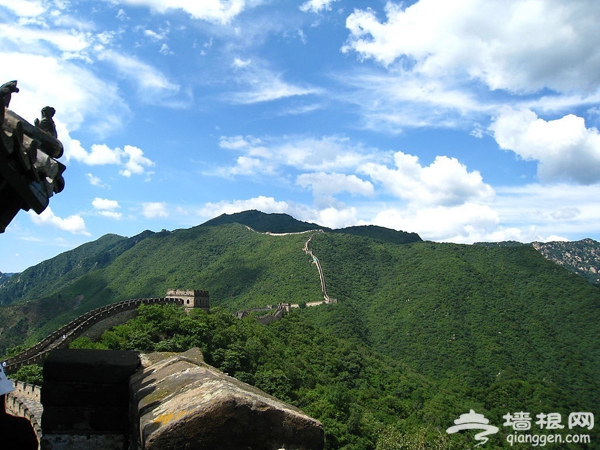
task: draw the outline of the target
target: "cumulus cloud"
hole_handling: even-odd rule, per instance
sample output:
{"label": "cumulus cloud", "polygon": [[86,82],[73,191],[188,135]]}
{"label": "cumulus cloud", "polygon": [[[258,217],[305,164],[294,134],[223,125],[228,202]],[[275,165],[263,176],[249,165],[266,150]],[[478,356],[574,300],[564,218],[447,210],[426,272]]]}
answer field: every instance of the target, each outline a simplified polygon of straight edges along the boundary
{"label": "cumulus cloud", "polygon": [[99,215],[110,218],[118,220],[122,218],[122,213],[114,210],[121,208],[118,202],[114,200],[104,199],[96,197],[92,202],[93,207]]}
{"label": "cumulus cloud", "polygon": [[523,0],[510,2],[478,0],[421,0],[409,6],[388,2],[385,8],[385,20],[380,20],[372,9],[356,10],[347,18],[346,26],[351,33],[343,51],[356,51],[362,58],[371,58],[388,67],[396,62],[403,69],[432,78],[455,74],[482,81],[491,89],[503,89],[513,92],[532,92],[547,88],[564,93],[577,89],[592,91],[600,85],[600,36],[597,32],[597,24],[600,19],[600,11],[593,2],[576,2]]}
{"label": "cumulus cloud", "polygon": [[167,209],[167,204],[163,202],[148,202],[142,204],[142,214],[146,219],[164,218],[169,216],[169,213]]}
{"label": "cumulus cloud", "polygon": [[145,156],[142,150],[134,146],[125,145],[123,149],[117,147],[113,149],[104,144],[94,144],[89,152],[84,149],[77,140],[69,144],[67,158],[75,160],[87,165],[117,165],[124,168],[118,172],[125,177],[131,177],[132,174],[143,174],[146,168],[152,167],[155,163]]}
{"label": "cumulus cloud", "polygon": [[315,210],[311,209],[299,208],[297,210],[297,217],[301,218],[302,220],[316,223],[334,229],[357,225],[358,221],[357,217],[358,211],[355,207],[335,206],[331,206],[329,207]]}
{"label": "cumulus cloud", "polygon": [[448,241],[460,243],[471,243],[479,237],[486,236],[497,227],[499,220],[498,214],[489,206],[471,203],[465,203],[457,206],[444,206],[397,208],[391,208],[380,211],[372,220],[373,224],[397,230],[416,232],[424,239],[440,241]]}
{"label": "cumulus cloud", "polygon": [[145,168],[153,166],[155,163],[149,159],[143,156],[143,151],[137,147],[128,145],[125,145],[122,153],[123,157],[127,159],[124,164],[125,168],[119,173],[125,177],[129,177],[133,174],[142,174],[145,172]]}
{"label": "cumulus cloud", "polygon": [[102,210],[113,210],[119,208],[120,206],[118,202],[114,200],[104,199],[97,197],[92,201],[92,205],[95,209]]}
{"label": "cumulus cloud", "polygon": [[494,197],[494,189],[484,182],[478,171],[468,172],[467,168],[456,159],[438,155],[429,166],[422,166],[419,162],[418,157],[397,151],[394,155],[395,168],[390,168],[386,165],[375,163],[367,163],[359,167],[359,172],[366,174],[376,182],[381,184],[385,190],[397,197],[415,204],[426,205],[453,206],[471,202],[491,202]]}
{"label": "cumulus cloud", "polygon": [[501,149],[513,151],[523,159],[538,162],[538,178],[543,182],[573,181],[587,185],[600,182],[600,134],[596,128],[586,128],[585,122],[583,118],[570,114],[558,119],[547,121],[538,117],[533,111],[526,109],[517,110],[510,108],[505,108],[495,119],[489,128]]}
{"label": "cumulus cloud", "polygon": [[39,216],[32,211],[28,212],[33,223],[40,226],[50,226],[57,229],[69,232],[73,234],[80,234],[90,236],[90,234],[87,230],[84,220],[80,215],[72,215],[66,218],[62,218],[55,215],[51,208],[47,207]]}

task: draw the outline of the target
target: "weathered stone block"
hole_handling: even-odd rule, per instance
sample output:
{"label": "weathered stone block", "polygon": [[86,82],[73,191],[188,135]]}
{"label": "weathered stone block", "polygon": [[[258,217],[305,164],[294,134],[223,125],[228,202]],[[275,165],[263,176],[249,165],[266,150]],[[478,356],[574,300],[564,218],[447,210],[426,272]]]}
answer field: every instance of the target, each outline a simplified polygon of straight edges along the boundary
{"label": "weathered stone block", "polygon": [[50,352],[44,364],[43,375],[45,381],[57,381],[99,383],[128,383],[129,378],[140,366],[139,356],[136,352],[130,351],[96,350],[84,349],[61,349]]}
{"label": "weathered stone block", "polygon": [[147,450],[206,450],[210,449],[231,450],[275,450],[283,448],[287,450],[321,450],[325,444],[322,424],[299,410],[247,384],[241,382],[204,363],[201,352],[196,348],[182,354],[158,356],[154,354],[149,357],[155,361],[131,378],[132,400],[134,411],[138,415],[140,448]]}

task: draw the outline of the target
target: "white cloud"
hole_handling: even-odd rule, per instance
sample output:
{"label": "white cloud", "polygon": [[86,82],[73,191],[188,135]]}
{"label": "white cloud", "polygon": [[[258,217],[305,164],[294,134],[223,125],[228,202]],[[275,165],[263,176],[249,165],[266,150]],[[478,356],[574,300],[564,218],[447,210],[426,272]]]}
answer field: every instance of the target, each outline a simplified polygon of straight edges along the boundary
{"label": "white cloud", "polygon": [[113,149],[104,144],[93,144],[89,153],[80,145],[79,141],[74,140],[70,142],[68,149],[67,158],[76,160],[87,165],[118,165],[124,168],[119,172],[122,176],[129,177],[133,174],[144,174],[145,168],[152,167],[155,163],[143,155],[143,151],[137,147],[129,145],[125,145],[123,149],[117,147]]}
{"label": "white cloud", "polygon": [[174,54],[174,53],[167,44],[163,43],[159,51],[161,54],[165,55],[165,56]]}
{"label": "white cloud", "polygon": [[231,176],[234,175],[247,175],[266,174],[270,174],[274,173],[274,168],[271,164],[266,164],[258,158],[249,157],[245,156],[239,156],[236,161],[236,165],[227,170],[226,174]]}
{"label": "white cloud", "polygon": [[337,173],[333,173],[315,172],[317,173],[302,174],[297,177],[296,183],[305,188],[310,187],[315,196],[331,197],[341,192],[347,192],[364,196],[374,196],[374,186],[368,181],[363,180],[354,175],[349,175]]}
{"label": "white cloud", "polygon": [[128,145],[125,145],[123,152],[123,157],[127,158],[127,161],[125,163],[125,169],[119,172],[120,174],[126,177],[130,177],[132,173],[133,174],[143,174],[145,170],[145,167],[150,167],[156,164],[149,159],[143,156],[143,151],[137,147]]}
{"label": "white cloud", "polygon": [[15,14],[20,17],[34,17],[38,16],[42,14],[47,10],[43,2],[39,0],[21,0],[17,1],[11,0],[0,0],[0,5],[10,10]]}
{"label": "white cloud", "polygon": [[92,201],[92,205],[95,209],[100,210],[114,210],[120,208],[120,206],[118,202],[114,200],[104,199],[97,197]]}
{"label": "white cloud", "polygon": [[86,175],[91,185],[99,187],[106,187],[106,186],[102,181],[102,179],[90,173],[87,173]]}
{"label": "white cloud", "polygon": [[169,213],[167,210],[167,204],[163,202],[148,202],[142,204],[142,214],[145,218],[150,219],[165,217],[169,217]]}
{"label": "white cloud", "polygon": [[352,144],[349,139],[337,136],[325,136],[319,139],[300,136],[287,136],[283,138],[268,138],[258,139],[251,136],[237,136],[229,137],[221,136],[219,146],[223,148],[243,153],[243,157],[238,158],[235,166],[219,170],[215,174],[228,176],[235,174],[276,173],[281,167],[291,167],[295,169],[306,171],[334,171],[353,170],[359,165],[366,162],[379,159],[372,150],[368,150],[357,144]]}
{"label": "white cloud", "polygon": [[163,31],[163,32],[158,33],[152,30],[147,29],[143,31],[144,35],[149,38],[153,41],[156,42],[161,41],[165,39],[167,35],[167,33]]}
{"label": "white cloud", "polygon": [[401,133],[405,127],[428,127],[432,126],[447,128],[461,126],[471,126],[473,119],[481,120],[479,116],[486,115],[495,110],[495,105],[485,103],[466,87],[452,80],[430,79],[406,72],[395,72],[385,73],[361,70],[344,72],[334,76],[350,89],[335,98],[342,102],[349,103],[356,107],[364,119],[363,128],[394,133]]}
{"label": "white cloud", "polygon": [[0,24],[0,39],[13,41],[22,46],[41,53],[45,46],[50,46],[63,53],[63,56],[74,57],[78,56],[86,59],[87,57],[82,52],[89,47],[92,41],[92,36],[88,33],[79,32],[72,30],[40,29],[36,29],[10,24]]}
{"label": "white cloud", "polygon": [[90,235],[86,228],[84,220],[80,215],[72,215],[64,219],[56,216],[50,207],[47,207],[39,216],[30,210],[29,215],[33,223],[40,226],[49,226],[75,234],[80,234],[88,236]]}
{"label": "white cloud", "polygon": [[114,200],[104,199],[96,197],[92,202],[92,205],[96,211],[98,215],[110,218],[116,220],[120,220],[122,217],[122,213],[114,210],[121,208],[118,202]]}
{"label": "white cloud", "polygon": [[229,137],[225,136],[220,137],[219,147],[231,150],[235,150],[244,149],[248,148],[250,154],[254,154],[255,150],[262,142],[261,140],[250,136],[245,137],[241,136],[233,136]]}
{"label": "white cloud", "polygon": [[335,170],[353,169],[361,163],[375,159],[373,151],[364,148],[359,144],[352,144],[349,139],[337,136],[325,136],[319,139],[302,137],[287,137],[284,142],[274,144],[273,153],[282,164],[302,170],[324,171]]}
{"label": "white cloud", "polygon": [[93,144],[90,152],[80,155],[72,155],[73,158],[82,162],[87,165],[104,165],[113,164],[117,165],[121,163],[122,151],[120,148],[111,149],[111,148],[104,144]]}
{"label": "white cloud", "polygon": [[331,4],[339,0],[308,0],[300,6],[300,10],[304,12],[309,12],[318,13],[324,10],[331,10]]}
{"label": "white cloud", "polygon": [[245,9],[247,5],[254,3],[243,0],[204,0],[200,1],[194,0],[123,0],[123,2],[134,6],[143,5],[148,7],[160,13],[164,13],[172,9],[179,9],[189,14],[192,18],[220,24],[226,24],[238,15]]}
{"label": "white cloud", "polygon": [[[0,52],[0,61],[12,61],[10,67],[4,64],[0,64],[0,79],[18,79],[21,91],[12,97],[11,108],[32,122],[34,117],[39,117],[41,108],[46,105],[52,105],[56,110],[55,120],[60,139],[67,148],[68,133],[77,130],[85,120],[86,130],[101,133],[118,129],[126,122],[122,118],[130,111],[120,96],[117,86],[97,77],[90,71],[68,61],[61,60],[53,57],[14,52]],[[41,72],[44,76],[40,77]]]}
{"label": "white cloud", "polygon": [[99,59],[113,65],[120,74],[127,79],[131,80],[136,87],[139,97],[144,101],[150,104],[165,104],[180,92],[180,86],[171,82],[159,69],[129,55],[125,55],[111,50],[104,50],[98,54]]}
{"label": "white cloud", "polygon": [[532,184],[523,186],[501,187],[497,188],[497,198],[495,204],[495,208],[500,215],[503,224],[520,227],[525,224],[533,225],[547,234],[580,235],[584,233],[590,233],[597,234],[600,230],[600,208],[598,208],[598,198],[600,198],[600,184],[589,185],[559,184],[546,185],[540,184]]}
{"label": "white cloud", "polygon": [[289,207],[287,203],[282,201],[277,201],[272,197],[260,196],[251,199],[243,200],[223,201],[215,203],[208,202],[197,212],[200,217],[207,219],[213,218],[223,214],[230,214],[255,209],[267,213],[288,213]]}
{"label": "white cloud", "polygon": [[303,220],[319,224],[333,229],[346,227],[355,225],[358,223],[357,216],[358,211],[355,207],[334,206],[315,210],[308,210],[304,208],[297,208],[295,214]]}
{"label": "white cloud", "polygon": [[279,99],[300,96],[320,94],[322,89],[304,85],[296,85],[283,80],[283,76],[270,70],[265,64],[259,61],[243,60],[236,58],[233,64],[237,83],[247,87],[245,90],[228,94],[227,99],[236,104],[250,104],[274,101]]}
{"label": "white cloud", "polygon": [[494,197],[494,189],[483,181],[479,171],[468,172],[466,167],[456,159],[438,155],[433,162],[428,166],[423,167],[418,161],[418,157],[397,151],[394,155],[395,168],[390,168],[383,164],[371,163],[364,164],[359,168],[359,172],[367,174],[375,181],[382,184],[387,191],[397,197],[418,205],[429,205],[454,206],[469,202],[491,202]]}
{"label": "white cloud", "polygon": [[346,20],[351,34],[343,51],[355,51],[365,58],[372,58],[387,66],[397,61],[402,68],[432,78],[455,74],[480,80],[492,89],[503,89],[513,92],[535,92],[546,87],[563,93],[576,89],[593,92],[600,85],[600,36],[597,32],[597,24],[600,20],[600,10],[594,2],[577,2],[524,0],[511,2],[483,0],[421,0],[409,6],[388,2],[385,8],[386,21],[380,21],[373,10],[355,10]]}
{"label": "white cloud", "polygon": [[495,119],[490,127],[500,148],[513,151],[523,159],[538,161],[538,178],[544,182],[571,181],[587,185],[600,182],[600,134],[596,128],[586,128],[583,118],[570,114],[559,119],[547,121],[538,117],[533,111],[527,109],[517,110],[506,108]]}
{"label": "white cloud", "polygon": [[470,203],[466,203],[458,206],[445,206],[397,208],[382,209],[371,221],[373,224],[393,229],[418,233],[423,239],[441,241],[448,241],[460,243],[474,242],[479,237],[486,236],[497,228],[499,221],[498,215],[490,206]]}
{"label": "white cloud", "polygon": [[232,93],[229,97],[233,103],[242,104],[249,104],[273,101],[290,97],[310,95],[314,94],[318,94],[322,91],[317,88],[298,86],[283,81],[279,75],[274,75],[268,79],[260,77],[248,80],[251,90],[242,92]]}
{"label": "white cloud", "polygon": [[241,68],[247,67],[247,66],[251,64],[251,60],[247,59],[248,60],[244,60],[240,58],[235,58],[233,63],[234,67]]}

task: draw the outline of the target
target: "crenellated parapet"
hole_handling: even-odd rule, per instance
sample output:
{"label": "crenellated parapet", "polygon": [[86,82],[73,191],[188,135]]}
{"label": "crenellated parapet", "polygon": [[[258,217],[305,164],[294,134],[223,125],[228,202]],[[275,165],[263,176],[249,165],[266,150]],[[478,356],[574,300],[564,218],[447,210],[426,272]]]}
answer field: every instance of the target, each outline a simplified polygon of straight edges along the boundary
{"label": "crenellated parapet", "polygon": [[195,308],[204,309],[202,310],[209,311],[210,309],[210,305],[209,292],[204,290],[185,290],[171,289],[167,291],[165,298],[180,299],[183,301],[183,306],[190,309]]}
{"label": "crenellated parapet", "polygon": [[[187,291],[179,290],[173,290],[168,292],[187,293],[187,297],[179,295],[159,298],[143,298],[127,300],[104,306],[90,311],[80,316],[51,334],[37,344],[17,355],[5,361],[5,373],[13,373],[23,366],[42,363],[49,352],[53,350],[67,347],[74,340],[79,337],[94,325],[108,318],[129,310],[135,309],[142,305],[180,304],[189,308],[195,307],[209,310],[209,296],[208,291],[196,290]],[[185,304],[188,299],[192,299],[192,307]]]}

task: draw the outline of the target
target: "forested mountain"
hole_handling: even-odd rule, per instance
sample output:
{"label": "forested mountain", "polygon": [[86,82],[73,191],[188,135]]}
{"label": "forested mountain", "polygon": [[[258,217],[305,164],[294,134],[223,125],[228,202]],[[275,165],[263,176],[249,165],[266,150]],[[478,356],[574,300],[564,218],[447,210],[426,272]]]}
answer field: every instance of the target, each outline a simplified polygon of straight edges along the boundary
{"label": "forested mountain", "polygon": [[368,237],[386,242],[401,244],[421,241],[420,236],[416,233],[397,231],[387,228],[372,225],[364,226],[353,226],[334,230],[317,224],[299,221],[286,214],[278,214],[276,213],[268,214],[255,210],[251,210],[238,213],[230,214],[225,214],[204,223],[202,226],[213,226],[233,223],[237,223],[249,226],[256,231],[263,232],[278,233],[301,232],[311,230],[321,230],[336,233],[351,234]]}
{"label": "forested mountain", "polygon": [[[42,267],[32,268],[46,285],[37,299],[27,294],[14,304],[0,308],[0,349],[36,340],[87,310],[123,299],[163,295],[170,288],[209,290],[214,313],[187,316],[176,309],[148,309],[132,322],[107,333],[97,345],[106,348],[179,351],[193,345],[201,346],[209,363],[296,404],[325,423],[329,448],[378,449],[396,448],[401,440],[407,448],[448,448],[445,430],[460,415],[474,408],[500,427],[507,412],[560,413],[566,418],[571,411],[594,411],[600,401],[600,290],[581,277],[547,259],[531,245],[465,245],[424,242],[419,239],[403,244],[394,241],[397,232],[376,227],[320,232],[305,231],[323,227],[299,223],[288,217],[251,212],[236,217],[243,225],[226,216],[191,229],[157,233],[148,232],[131,239],[110,235],[65,255],[49,280],[44,279]],[[280,321],[265,327],[250,319],[238,320],[231,313],[240,309],[284,302],[303,304],[323,299],[317,269],[303,249],[311,235],[310,249],[322,265],[329,295],[338,299],[340,303],[299,309]],[[473,443],[452,435],[452,448],[465,448]],[[507,429],[485,448],[501,448]],[[48,272],[54,260],[44,263]],[[294,234],[272,235],[260,231]],[[580,445],[566,448],[594,448]]]}
{"label": "forested mountain", "polygon": [[516,241],[494,242],[483,242],[477,243],[474,245],[489,247],[508,247],[531,245],[545,257],[554,262],[583,277],[596,286],[600,286],[600,242],[588,238],[576,241],[533,242],[530,244],[524,244]]}
{"label": "forested mountain", "polygon": [[95,241],[81,245],[73,250],[61,254],[51,259],[29,268],[5,281],[0,287],[0,305],[6,305],[19,300],[36,300],[44,297],[48,294],[70,283],[74,280],[94,270],[104,267],[113,262],[115,258],[147,237],[156,234],[149,231],[144,232],[131,238],[126,238],[112,234],[106,235]]}
{"label": "forested mountain", "polygon": [[0,286],[7,280],[13,275],[7,273],[7,274],[0,272]]}

